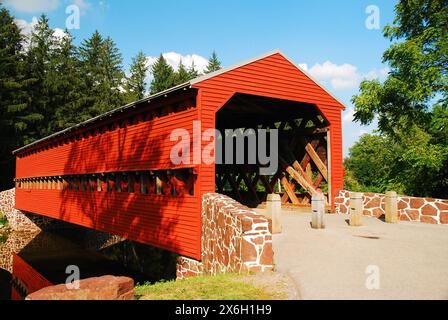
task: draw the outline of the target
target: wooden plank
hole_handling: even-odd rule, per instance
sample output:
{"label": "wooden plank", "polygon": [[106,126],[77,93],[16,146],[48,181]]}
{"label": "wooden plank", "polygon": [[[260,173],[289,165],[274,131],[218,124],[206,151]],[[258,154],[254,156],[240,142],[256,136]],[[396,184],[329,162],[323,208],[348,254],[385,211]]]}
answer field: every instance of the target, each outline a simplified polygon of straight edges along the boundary
{"label": "wooden plank", "polygon": [[295,180],[306,190],[311,194],[315,193],[316,191],[315,187],[309,181],[306,176],[306,174],[300,166],[296,160],[294,165],[297,169],[297,170],[294,168],[288,165],[280,157],[280,161],[282,162],[285,167],[285,171]]}
{"label": "wooden plank", "polygon": [[306,173],[310,180],[311,179],[313,178],[313,174],[311,166],[311,163],[308,163],[305,170]]}
{"label": "wooden plank", "polygon": [[305,148],[305,149],[310,157],[313,161],[320,172],[326,181],[328,181],[328,174],[326,165],[324,164],[316,152],[313,147],[310,143],[308,143]]}
{"label": "wooden plank", "polygon": [[300,202],[296,195],[295,194],[294,190],[285,176],[283,178],[282,176],[281,182],[285,190],[287,195],[293,204],[299,204]]}
{"label": "wooden plank", "polygon": [[[282,196],[282,203],[286,203],[290,199],[287,193],[285,192]],[[290,185],[293,190],[295,190],[297,186],[294,180],[288,183],[290,184]]]}

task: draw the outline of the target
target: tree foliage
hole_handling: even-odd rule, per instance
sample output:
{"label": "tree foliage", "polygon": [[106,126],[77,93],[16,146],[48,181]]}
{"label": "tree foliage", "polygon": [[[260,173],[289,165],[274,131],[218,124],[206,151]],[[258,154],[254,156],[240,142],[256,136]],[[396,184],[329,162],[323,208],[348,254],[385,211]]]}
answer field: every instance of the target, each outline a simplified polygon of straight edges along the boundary
{"label": "tree foliage", "polygon": [[126,102],[129,103],[138,100],[142,99],[145,95],[147,86],[146,81],[147,71],[148,73],[147,59],[143,52],[141,51],[132,59],[132,63],[130,69],[130,75],[127,79],[126,84]]}
{"label": "tree foliage", "polygon": [[2,8],[0,3],[0,165],[2,169],[2,179],[0,179],[0,191],[10,184],[14,175],[14,160],[11,154],[12,150],[23,144],[23,136],[33,120],[26,111],[30,107],[29,96],[27,92],[30,82],[25,73],[25,56],[23,52],[22,44],[24,40],[13,18],[5,8]]}
{"label": "tree foliage", "polygon": [[205,71],[206,74],[217,71],[221,69],[221,63],[219,60],[215,51],[213,51],[212,54],[209,59],[208,64]]}
{"label": "tree foliage", "polygon": [[[396,6],[396,17],[393,25],[385,26],[384,35],[393,42],[383,55],[383,61],[389,65],[391,70],[386,80],[382,83],[377,80],[363,81],[360,86],[360,93],[352,98],[355,108],[355,120],[367,125],[378,118],[379,138],[363,138],[352,149],[346,163],[349,173],[362,185],[370,189],[390,187],[400,188],[404,192],[414,195],[446,197],[448,189],[448,28],[446,16],[448,16],[448,2],[443,0],[422,0],[408,1],[402,0]],[[372,180],[368,173],[373,170],[381,173]],[[388,148],[392,151],[384,151],[379,146],[380,140],[386,142],[382,148]],[[372,155],[370,162],[365,160],[368,154]],[[383,157],[386,153],[393,157]],[[373,145],[367,146],[368,141]]]}

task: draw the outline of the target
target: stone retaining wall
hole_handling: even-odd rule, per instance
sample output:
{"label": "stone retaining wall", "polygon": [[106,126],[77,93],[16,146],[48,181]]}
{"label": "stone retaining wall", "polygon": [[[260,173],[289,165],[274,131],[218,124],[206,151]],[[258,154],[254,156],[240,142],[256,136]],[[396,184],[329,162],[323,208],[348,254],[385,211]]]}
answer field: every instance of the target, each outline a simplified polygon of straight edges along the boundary
{"label": "stone retaining wall", "polygon": [[177,278],[181,279],[187,276],[204,275],[214,275],[220,273],[230,273],[253,272],[273,270],[273,260],[272,237],[270,225],[270,220],[242,205],[236,201],[226,196],[214,193],[203,195],[202,204],[202,257],[201,262],[183,257],[179,257],[177,268]]}
{"label": "stone retaining wall", "polygon": [[[405,221],[413,221],[434,224],[448,224],[448,200],[428,198],[423,198],[404,196],[398,196],[398,215],[400,220]],[[363,214],[367,216],[377,217],[379,218],[385,214],[385,195],[377,193],[363,193],[363,201],[364,207]],[[350,192],[343,189],[335,199],[335,213],[349,214],[349,206]]]}

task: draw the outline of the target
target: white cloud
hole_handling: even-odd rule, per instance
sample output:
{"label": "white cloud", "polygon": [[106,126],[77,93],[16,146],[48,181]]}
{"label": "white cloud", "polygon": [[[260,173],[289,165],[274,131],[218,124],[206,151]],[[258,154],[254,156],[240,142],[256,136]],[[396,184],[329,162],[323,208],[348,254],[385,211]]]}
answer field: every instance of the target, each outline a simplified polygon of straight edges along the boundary
{"label": "white cloud", "polygon": [[343,118],[343,124],[348,124],[353,122],[355,112],[353,107],[349,107],[344,113]]}
{"label": "white cloud", "polygon": [[[24,47],[27,48],[29,44],[30,36],[36,26],[38,22],[38,18],[34,16],[33,16],[30,22],[20,19],[15,19],[15,22],[21,30],[22,35],[25,37],[25,43]],[[59,39],[59,40],[63,38],[67,35],[63,29],[59,28],[54,28],[53,30],[53,34],[55,38]]]}
{"label": "white cloud", "polygon": [[306,71],[308,71],[308,65],[305,63],[299,63],[299,65],[298,63],[299,67]]}
{"label": "white cloud", "polygon": [[4,4],[10,7],[19,12],[30,13],[43,12],[47,12],[52,11],[58,8],[60,0],[3,0]]}
{"label": "white cloud", "polygon": [[34,16],[30,22],[28,22],[25,20],[19,19],[15,19],[15,22],[17,26],[21,29],[21,33],[25,36],[29,36],[34,29],[38,22],[38,21],[37,17]]}
{"label": "white cloud", "polygon": [[73,3],[75,5],[79,7],[81,13],[84,14],[91,8],[91,4],[85,0],[74,0]]}
{"label": "white cloud", "polygon": [[367,130],[361,129],[357,134],[358,137],[360,137],[364,135],[369,133]]}
{"label": "white cloud", "polygon": [[378,70],[376,69],[372,70],[365,74],[361,73],[356,66],[347,63],[339,65],[335,64],[330,61],[326,61],[321,64],[318,63],[308,69],[306,64],[302,64],[309,73],[318,80],[331,85],[334,90],[343,90],[356,89],[364,78],[370,80],[375,79],[384,79],[389,71],[389,69],[385,68]]}

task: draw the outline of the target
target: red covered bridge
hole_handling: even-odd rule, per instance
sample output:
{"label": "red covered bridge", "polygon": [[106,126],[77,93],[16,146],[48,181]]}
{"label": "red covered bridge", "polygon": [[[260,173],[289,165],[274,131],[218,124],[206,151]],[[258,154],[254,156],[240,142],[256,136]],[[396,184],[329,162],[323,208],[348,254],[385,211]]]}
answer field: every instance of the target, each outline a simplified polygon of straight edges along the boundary
{"label": "red covered bridge", "polygon": [[[281,194],[283,203],[293,205],[309,205],[311,193],[320,188],[328,194],[328,202],[331,206],[334,196],[343,186],[341,115],[344,106],[308,75],[280,52],[275,51],[245,62],[201,77],[109,112],[16,150],[16,209],[63,220],[169,250],[200,260],[201,256],[201,199],[203,194],[211,192],[223,193],[253,207],[263,202],[268,193],[277,192]],[[171,141],[170,134],[177,128],[186,129],[192,138],[191,149],[209,146],[210,141],[201,140],[194,128],[194,121],[200,121],[202,131],[209,129],[264,128],[279,129],[278,170],[270,176],[259,175],[259,164],[230,165],[209,163],[175,165],[170,158],[170,152],[179,141]]]}

